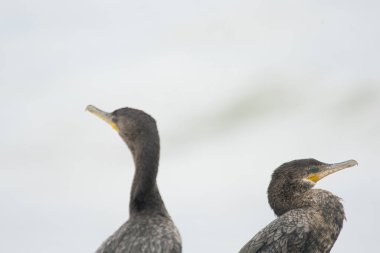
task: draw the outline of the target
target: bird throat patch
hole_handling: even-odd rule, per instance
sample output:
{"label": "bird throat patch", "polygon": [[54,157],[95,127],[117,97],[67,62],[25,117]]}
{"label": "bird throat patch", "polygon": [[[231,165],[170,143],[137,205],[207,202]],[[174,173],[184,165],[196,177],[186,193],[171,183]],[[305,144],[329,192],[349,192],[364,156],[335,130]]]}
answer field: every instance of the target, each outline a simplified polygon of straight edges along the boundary
{"label": "bird throat patch", "polygon": [[120,130],[116,123],[112,122],[110,123],[108,124],[110,124],[112,128],[118,132],[120,131]]}
{"label": "bird throat patch", "polygon": [[316,182],[320,180],[320,176],[317,174],[313,174],[309,176],[306,178],[312,181],[315,182]]}

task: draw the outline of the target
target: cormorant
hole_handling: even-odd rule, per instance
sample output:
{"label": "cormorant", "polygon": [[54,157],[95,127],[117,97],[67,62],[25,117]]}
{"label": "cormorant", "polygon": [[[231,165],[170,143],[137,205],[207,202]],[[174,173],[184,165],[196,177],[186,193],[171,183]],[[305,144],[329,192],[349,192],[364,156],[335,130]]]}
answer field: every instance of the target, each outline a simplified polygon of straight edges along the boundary
{"label": "cormorant", "polygon": [[266,252],[277,253],[321,253],[330,252],[341,230],[345,216],[343,206],[339,198],[328,191],[320,189],[312,189],[316,182],[326,176],[343,169],[357,165],[356,160],[350,160],[342,163],[330,164],[323,163],[314,159],[302,159],[285,163],[274,171],[268,190],[268,200],[271,207],[278,218],[272,222],[255,235],[240,251],[240,253],[262,253]]}
{"label": "cormorant", "polygon": [[96,252],[99,253],[178,253],[182,252],[181,239],[180,235],[167,210],[160,195],[156,182],[159,160],[159,136],[155,120],[151,116],[140,110],[129,108],[122,108],[110,113],[105,112],[89,104],[86,109],[111,125],[119,134],[130,150],[133,156],[135,167],[135,172],[130,195],[129,212],[129,220],[125,223],[112,235],[104,242]]}

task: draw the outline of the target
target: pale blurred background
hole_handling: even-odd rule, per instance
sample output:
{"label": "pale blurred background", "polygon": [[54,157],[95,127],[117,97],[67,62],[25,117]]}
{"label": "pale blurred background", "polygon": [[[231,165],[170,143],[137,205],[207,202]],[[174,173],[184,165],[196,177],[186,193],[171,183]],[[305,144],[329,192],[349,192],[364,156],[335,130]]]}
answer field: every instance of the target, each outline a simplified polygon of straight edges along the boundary
{"label": "pale blurred background", "polygon": [[378,186],[380,175],[379,165],[380,119],[380,1],[374,1],[166,1],[106,1],[102,0],[50,1],[43,0],[29,1],[16,0],[0,2],[0,112],[2,117],[0,156],[0,232],[1,252],[30,253],[92,252],[127,219],[130,186],[134,170],[130,153],[117,134],[103,122],[83,110],[88,103],[108,111],[127,106],[141,109],[151,114],[158,121],[162,144],[159,184],[165,202],[182,235],[184,253],[236,252],[257,232],[275,217],[267,204],[266,191],[272,171],[284,162],[295,159],[312,157],[325,162],[339,162],[355,158],[360,165],[332,175],[317,184],[343,198],[347,217],[343,230],[332,252],[378,252],[380,200]]}

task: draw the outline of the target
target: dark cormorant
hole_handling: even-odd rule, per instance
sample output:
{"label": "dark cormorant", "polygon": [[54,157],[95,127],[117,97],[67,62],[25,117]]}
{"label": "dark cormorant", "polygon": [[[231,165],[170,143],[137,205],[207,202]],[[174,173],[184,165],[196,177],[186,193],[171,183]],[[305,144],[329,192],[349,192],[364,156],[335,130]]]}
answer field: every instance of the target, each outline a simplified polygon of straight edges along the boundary
{"label": "dark cormorant", "polygon": [[182,251],[180,234],[177,229],[167,211],[159,192],[156,182],[159,160],[159,136],[155,120],[149,115],[139,110],[128,108],[118,109],[111,113],[104,112],[93,106],[89,105],[86,109],[108,123],[116,130],[127,145],[132,153],[135,165],[135,173],[130,194],[129,215],[129,220],[104,242],[96,252],[101,253],[179,253]]}
{"label": "dark cormorant", "polygon": [[334,244],[341,230],[345,217],[344,210],[339,198],[328,191],[320,189],[312,189],[316,182],[326,176],[343,169],[357,165],[357,161],[351,160],[342,163],[330,164],[326,164],[314,159],[303,159],[289,162],[282,165],[274,171],[268,190],[268,201],[275,214],[279,217],[268,225],[254,236],[240,251],[240,253],[262,253],[266,252],[277,253],[320,253],[329,252]]}

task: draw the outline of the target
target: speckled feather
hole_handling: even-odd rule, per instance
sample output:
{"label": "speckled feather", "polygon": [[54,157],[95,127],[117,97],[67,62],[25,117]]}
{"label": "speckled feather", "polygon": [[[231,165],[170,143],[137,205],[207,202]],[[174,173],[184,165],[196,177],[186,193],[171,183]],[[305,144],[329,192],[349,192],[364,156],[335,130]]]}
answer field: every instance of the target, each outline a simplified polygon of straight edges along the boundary
{"label": "speckled feather", "polygon": [[97,253],[173,253],[177,253],[181,252],[181,240],[179,232],[170,218],[161,216],[148,217],[144,216],[138,216],[129,220],[123,225],[111,236],[106,240],[96,252]]}
{"label": "speckled feather", "polygon": [[[294,209],[287,212],[269,224],[252,238],[240,251],[240,253],[299,253],[322,253],[330,251],[341,230],[345,216],[344,215],[343,207],[338,198],[327,191],[318,189],[312,190],[313,194],[308,193],[316,205],[305,208]],[[319,205],[322,201],[326,204]]]}
{"label": "speckled feather", "polygon": [[305,247],[305,243],[310,231],[310,225],[308,222],[307,214],[302,210],[292,210],[272,222],[262,230],[241,249],[240,253],[267,252],[302,252]]}

